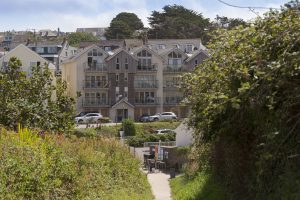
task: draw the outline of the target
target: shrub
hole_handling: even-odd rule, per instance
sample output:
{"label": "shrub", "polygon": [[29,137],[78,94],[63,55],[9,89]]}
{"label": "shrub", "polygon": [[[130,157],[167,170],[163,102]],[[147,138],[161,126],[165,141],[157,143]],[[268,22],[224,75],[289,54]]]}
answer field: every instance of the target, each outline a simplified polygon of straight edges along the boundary
{"label": "shrub", "polygon": [[124,119],[122,122],[122,126],[125,136],[135,136],[136,134],[136,130],[135,125],[133,120],[129,119]]}
{"label": "shrub", "polygon": [[100,119],[100,123],[110,123],[111,121],[112,120],[108,117],[104,117]]}

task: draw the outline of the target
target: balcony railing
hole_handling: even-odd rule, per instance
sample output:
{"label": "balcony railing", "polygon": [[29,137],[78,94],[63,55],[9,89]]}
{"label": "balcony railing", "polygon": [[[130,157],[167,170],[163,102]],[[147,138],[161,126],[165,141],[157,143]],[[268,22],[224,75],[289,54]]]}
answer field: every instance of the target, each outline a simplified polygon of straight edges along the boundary
{"label": "balcony railing", "polygon": [[158,82],[157,80],[147,81],[135,80],[134,83],[135,88],[158,88]]}
{"label": "balcony railing", "polygon": [[104,80],[105,81],[86,81],[86,79],[83,83],[83,88],[86,89],[95,89],[108,88],[109,84],[108,85],[108,81]]}
{"label": "balcony railing", "polygon": [[108,70],[108,68],[106,64],[104,63],[84,63],[84,71],[87,72],[107,72]]}
{"label": "balcony railing", "polygon": [[109,105],[109,100],[108,98],[104,98],[90,97],[84,97],[82,103],[83,107],[98,107],[105,106]]}
{"label": "balcony railing", "polygon": [[148,97],[146,98],[135,98],[135,104],[139,104],[140,106],[140,104],[151,105],[155,105],[159,104],[159,98],[157,97]]}
{"label": "balcony railing", "polygon": [[164,80],[164,84],[163,87],[166,88],[171,88],[172,89],[181,87],[180,86],[180,81],[176,81],[170,80],[171,81],[166,80],[165,82]]}
{"label": "balcony railing", "polygon": [[152,64],[150,65],[138,65],[137,67],[137,71],[148,72],[156,72],[158,68],[157,69],[157,64]]}
{"label": "balcony railing", "polygon": [[163,71],[166,72],[187,72],[188,70],[187,68],[182,65],[167,65],[164,69]]}
{"label": "balcony railing", "polygon": [[183,99],[183,97],[165,97],[164,100],[164,104],[169,105],[175,105],[180,104]]}

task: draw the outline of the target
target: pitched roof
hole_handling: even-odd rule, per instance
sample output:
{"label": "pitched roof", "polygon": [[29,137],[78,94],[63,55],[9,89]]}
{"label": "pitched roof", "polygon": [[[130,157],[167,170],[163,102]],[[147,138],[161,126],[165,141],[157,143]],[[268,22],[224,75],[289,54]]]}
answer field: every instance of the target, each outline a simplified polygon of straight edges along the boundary
{"label": "pitched roof", "polygon": [[111,59],[123,51],[128,54],[128,55],[132,57],[136,60],[138,60],[138,58],[134,55],[130,54],[129,52],[122,48],[119,48],[111,52],[112,53],[108,58],[107,56],[106,61],[110,60]]}
{"label": "pitched roof", "polygon": [[186,60],[186,62],[188,62],[201,53],[202,53],[206,56],[207,56],[208,59],[209,55],[206,51],[205,51],[201,49],[199,50],[197,50],[191,53],[192,55],[189,56]]}
{"label": "pitched roof", "polygon": [[124,103],[128,105],[133,108],[134,108],[134,105],[130,104],[125,98],[122,98],[122,99],[115,103],[112,107],[113,108],[114,108],[119,105],[119,104]]}
{"label": "pitched roof", "polygon": [[164,60],[164,58],[157,52],[144,45],[142,46],[140,46],[132,49],[132,51],[130,53],[134,54],[136,56],[138,52],[143,51],[141,50],[145,50],[155,55],[161,59]]}

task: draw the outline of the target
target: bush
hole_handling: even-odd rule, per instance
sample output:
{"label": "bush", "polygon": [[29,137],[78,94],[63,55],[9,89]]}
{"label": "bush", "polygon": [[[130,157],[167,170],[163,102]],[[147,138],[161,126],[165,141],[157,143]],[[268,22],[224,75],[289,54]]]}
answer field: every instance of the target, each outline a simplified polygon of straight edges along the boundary
{"label": "bush", "polygon": [[126,148],[118,143],[119,141],[97,137],[89,138],[79,138],[75,137],[67,138],[63,136],[51,135],[41,135],[44,137],[39,137],[37,133],[26,129],[17,134],[1,129],[0,134],[0,199],[131,199],[135,200],[144,199],[153,199],[150,188],[145,176],[139,169],[139,161],[133,158]]}
{"label": "bush", "polygon": [[112,120],[108,117],[104,117],[100,119],[100,123],[110,123],[111,121]]}
{"label": "bush", "polygon": [[160,135],[152,134],[141,135],[137,136],[129,137],[126,139],[126,143],[130,146],[137,147],[141,147],[143,146],[145,142],[159,142],[160,139],[162,143],[163,142],[170,141],[175,141],[175,134],[170,133],[168,134],[164,134]]}
{"label": "bush", "polygon": [[122,122],[122,126],[125,136],[135,136],[136,134],[136,130],[135,125],[133,120],[129,119],[124,119]]}

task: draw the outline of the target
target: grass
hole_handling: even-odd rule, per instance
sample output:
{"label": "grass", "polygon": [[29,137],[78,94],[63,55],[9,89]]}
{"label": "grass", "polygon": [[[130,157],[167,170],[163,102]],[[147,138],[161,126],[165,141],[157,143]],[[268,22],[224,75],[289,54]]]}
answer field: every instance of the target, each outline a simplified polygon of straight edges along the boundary
{"label": "grass", "polygon": [[125,146],[120,145],[119,141],[110,138],[96,137],[85,137],[77,138],[76,136],[66,137],[62,135],[52,135],[44,134],[40,135],[34,131],[24,129],[16,133],[0,129],[0,199],[89,199],[111,199],[138,200],[143,199],[148,200],[153,199],[150,187],[146,177],[140,170],[140,164],[138,160],[132,157],[128,150]]}
{"label": "grass", "polygon": [[171,180],[170,185],[171,185],[172,195],[173,200],[225,200],[226,198],[225,193],[221,187],[214,181],[212,176],[209,174],[202,172],[198,174],[197,175],[197,176],[192,179],[187,179],[185,176],[181,176]]}

